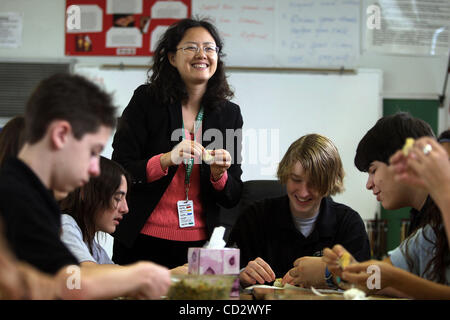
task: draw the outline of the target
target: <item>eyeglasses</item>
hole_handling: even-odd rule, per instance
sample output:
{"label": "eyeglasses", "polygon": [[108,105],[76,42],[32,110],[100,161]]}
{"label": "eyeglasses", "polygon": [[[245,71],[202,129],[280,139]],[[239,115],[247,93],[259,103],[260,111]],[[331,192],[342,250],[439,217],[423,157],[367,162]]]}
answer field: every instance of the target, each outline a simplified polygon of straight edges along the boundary
{"label": "eyeglasses", "polygon": [[208,56],[213,56],[217,55],[220,49],[218,46],[210,45],[205,46],[201,47],[194,44],[189,44],[185,46],[180,48],[177,48],[177,50],[183,50],[183,53],[189,55],[194,55],[200,52],[200,49],[202,49],[204,53]]}

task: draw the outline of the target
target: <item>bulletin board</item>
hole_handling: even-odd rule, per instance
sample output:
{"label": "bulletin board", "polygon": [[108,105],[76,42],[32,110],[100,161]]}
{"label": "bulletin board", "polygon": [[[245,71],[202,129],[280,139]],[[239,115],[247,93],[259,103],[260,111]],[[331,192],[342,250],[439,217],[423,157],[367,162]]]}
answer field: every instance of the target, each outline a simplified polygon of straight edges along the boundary
{"label": "bulletin board", "polygon": [[179,0],[175,1],[159,0],[66,0],[66,11],[72,4],[81,7],[81,30],[69,30],[66,25],[66,55],[86,56],[93,55],[118,56],[151,56],[157,40],[170,24],[180,19],[188,17],[208,18],[217,28],[224,43],[223,51],[225,64],[230,67],[324,68],[352,69],[357,66],[360,52],[361,4],[359,0],[231,0]]}
{"label": "bulletin board", "polygon": [[[66,13],[71,12],[66,17],[65,48],[65,54],[70,56],[151,56],[160,37],[170,25],[180,19],[191,17],[191,0],[166,1],[162,0],[66,0]],[[77,6],[73,12],[71,6]]]}

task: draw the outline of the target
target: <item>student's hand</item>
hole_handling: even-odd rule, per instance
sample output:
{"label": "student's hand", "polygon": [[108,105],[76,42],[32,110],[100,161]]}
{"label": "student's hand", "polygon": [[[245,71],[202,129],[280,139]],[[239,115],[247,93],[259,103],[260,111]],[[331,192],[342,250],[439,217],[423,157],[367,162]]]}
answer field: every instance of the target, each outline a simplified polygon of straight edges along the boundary
{"label": "student's hand", "polygon": [[0,299],[33,299],[41,300],[54,299],[60,297],[59,293],[57,291],[58,287],[54,278],[41,272],[29,265],[16,260],[3,237],[3,227],[0,220]]}
{"label": "student's hand", "polygon": [[132,271],[136,273],[135,277],[138,277],[139,285],[138,289],[132,294],[135,298],[142,299],[160,299],[160,297],[166,295],[171,284],[170,271],[165,267],[155,264],[151,262],[139,262],[130,266],[135,270]]}
{"label": "student's hand", "polygon": [[239,277],[242,287],[245,287],[256,284],[256,283],[263,284],[266,282],[270,282],[275,281],[276,277],[273,271],[269,265],[261,258],[259,257],[254,260],[250,261],[244,270],[241,272]]}
{"label": "student's hand", "polygon": [[214,157],[214,159],[210,165],[211,175],[214,181],[218,181],[223,175],[227,169],[231,166],[232,159],[230,154],[227,150],[221,149],[217,149],[219,150],[213,150],[209,153]]}
{"label": "student's hand", "polygon": [[292,285],[295,285],[308,288],[312,286],[319,287],[327,286],[326,285],[324,278],[326,264],[322,260],[322,258],[318,257],[302,257],[295,260],[294,264],[294,268],[288,271],[284,277],[282,282],[283,284],[288,283]]}
{"label": "student's hand", "polygon": [[363,288],[366,292],[374,290],[375,291],[391,286],[393,282],[395,267],[388,263],[376,260],[370,260],[365,262],[352,264],[346,267],[342,273],[342,279],[359,287]]}
{"label": "student's hand", "polygon": [[[342,256],[345,252],[346,253],[350,254],[345,248],[340,245],[336,245],[331,249],[329,248],[325,248],[323,252],[322,261],[328,266],[328,270],[332,273],[334,277],[338,276],[342,278],[342,269],[339,264],[339,260]],[[350,260],[350,264],[355,263],[357,262],[352,255],[349,256],[351,256]]]}
{"label": "student's hand", "polygon": [[7,248],[0,244],[0,273],[0,299],[19,299],[46,300],[60,298],[58,287],[54,278],[41,272],[29,265],[15,260]]}
{"label": "student's hand", "polygon": [[0,230],[0,299],[9,299],[13,300],[18,299],[22,299],[25,294],[24,286],[23,285],[20,274],[17,269],[17,262],[12,255],[4,242],[2,235]]}
{"label": "student's hand", "polygon": [[20,274],[25,294],[21,299],[42,300],[51,300],[56,299],[61,297],[59,290],[59,285],[57,282],[56,278],[43,273],[31,266],[25,263],[19,262],[17,266],[17,269]]}
{"label": "student's hand", "polygon": [[183,140],[178,144],[169,152],[161,156],[160,160],[162,169],[164,170],[169,167],[175,165],[179,165],[185,160],[189,160],[194,158],[194,163],[200,163],[200,159],[202,158],[202,154],[204,151],[204,147],[196,141],[190,140]]}
{"label": "student's hand", "polygon": [[[396,180],[426,189],[430,193],[437,192],[445,186],[450,185],[450,165],[449,156],[444,148],[436,141],[432,138],[428,137],[423,137],[416,140],[408,156],[406,158],[401,151],[396,152],[390,159],[390,164],[393,166]],[[428,143],[432,149],[427,155],[423,151]]]}

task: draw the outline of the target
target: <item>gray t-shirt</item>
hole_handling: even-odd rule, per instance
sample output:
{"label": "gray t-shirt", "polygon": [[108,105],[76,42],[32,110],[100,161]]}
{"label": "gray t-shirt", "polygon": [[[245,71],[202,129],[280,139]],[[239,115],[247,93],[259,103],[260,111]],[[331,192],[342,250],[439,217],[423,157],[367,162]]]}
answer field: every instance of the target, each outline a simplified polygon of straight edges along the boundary
{"label": "gray t-shirt", "polygon": [[92,245],[92,254],[90,253],[88,245],[83,241],[82,232],[75,220],[71,216],[66,214],[62,214],[62,230],[61,239],[67,247],[77,259],[79,263],[84,262],[93,262],[99,264],[114,264],[104,249],[94,239]]}
{"label": "gray t-shirt", "polygon": [[[402,242],[400,246],[388,253],[391,261],[394,266],[403,269],[423,278],[430,280],[430,274],[425,274],[425,270],[429,262],[434,256],[434,242],[436,238],[434,231],[429,225],[425,226],[425,227],[418,229],[416,233],[410,238]],[[409,241],[407,253],[413,261],[413,265],[412,270],[409,266],[405,254],[405,247],[406,241]],[[446,273],[446,284],[450,285],[450,266],[447,266]]]}
{"label": "gray t-shirt", "polygon": [[315,223],[317,219],[319,212],[317,212],[314,217],[309,218],[305,218],[293,217],[297,230],[299,230],[303,235],[306,238],[311,234],[314,228]]}

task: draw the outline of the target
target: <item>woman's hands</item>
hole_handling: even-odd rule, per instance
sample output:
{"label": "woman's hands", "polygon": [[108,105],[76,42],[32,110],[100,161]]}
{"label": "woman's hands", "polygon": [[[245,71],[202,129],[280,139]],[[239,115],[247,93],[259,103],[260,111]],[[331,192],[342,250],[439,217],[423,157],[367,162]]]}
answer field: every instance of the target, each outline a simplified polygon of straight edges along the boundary
{"label": "woman's hands", "polygon": [[214,158],[212,162],[210,164],[211,175],[214,181],[218,181],[223,175],[231,165],[231,161],[232,161],[230,153],[227,150],[223,149],[217,149],[219,150],[214,150],[210,151],[211,156]]}
{"label": "woman's hands", "polygon": [[169,152],[164,154],[160,159],[162,169],[164,170],[171,166],[181,164],[184,160],[188,161],[192,159],[198,163],[198,159],[202,159],[202,156],[205,151],[205,149],[202,145],[195,141],[191,140],[184,140],[179,143]]}
{"label": "woman's hands", "polygon": [[162,155],[160,161],[162,170],[166,170],[168,167],[181,164],[184,161],[189,161],[194,158],[194,163],[200,163],[202,159],[210,165],[211,175],[214,181],[218,181],[231,165],[232,159],[230,153],[224,149],[213,150],[207,151],[202,145],[195,141],[191,140],[183,140],[178,144],[169,152]]}

